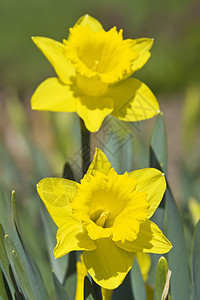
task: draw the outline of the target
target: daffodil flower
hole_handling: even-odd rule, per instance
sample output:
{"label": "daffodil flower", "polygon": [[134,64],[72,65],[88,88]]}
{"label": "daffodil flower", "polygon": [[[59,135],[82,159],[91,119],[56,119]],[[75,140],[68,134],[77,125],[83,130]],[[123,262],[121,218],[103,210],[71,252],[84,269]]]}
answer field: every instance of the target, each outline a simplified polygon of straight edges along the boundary
{"label": "daffodil flower", "polygon": [[40,181],[37,186],[38,193],[46,206],[51,216],[58,227],[57,236],[57,244],[54,250],[55,259],[61,257],[74,250],[83,250],[83,262],[88,272],[97,284],[106,289],[114,289],[120,285],[132,266],[135,252],[166,253],[172,248],[171,244],[156,224],[149,220],[158,206],[162,198],[166,188],[166,184],[165,179],[162,173],[156,169],[150,168],[135,171],[121,175],[117,174],[104,154],[101,150],[97,149],[95,153],[94,159],[80,184],[63,178],[46,178]]}
{"label": "daffodil flower", "polygon": [[44,37],[33,37],[33,41],[46,57],[54,68],[58,76],[49,78],[40,84],[33,95],[31,101],[32,109],[65,112],[76,112],[84,121],[86,128],[92,132],[98,131],[105,117],[110,114],[124,121],[138,121],[150,118],[154,116],[160,112],[158,103],[155,97],[149,88],[139,80],[129,77],[146,63],[150,56],[150,50],[154,41],[150,38],[130,39],[123,39],[122,29],[118,32],[115,27],[106,32],[100,23],[89,15],[85,15],[78,20],[74,27],[70,29],[68,40],[63,39],[63,43]]}

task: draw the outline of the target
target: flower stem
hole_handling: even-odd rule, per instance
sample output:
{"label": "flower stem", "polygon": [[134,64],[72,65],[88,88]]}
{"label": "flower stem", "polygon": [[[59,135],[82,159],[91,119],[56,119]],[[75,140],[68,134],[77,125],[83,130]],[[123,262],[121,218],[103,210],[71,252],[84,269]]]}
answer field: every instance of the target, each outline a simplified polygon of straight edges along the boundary
{"label": "flower stem", "polygon": [[87,171],[90,164],[90,133],[85,126],[85,125],[82,119],[80,119],[81,129],[81,135],[82,153],[82,166],[83,176]]}

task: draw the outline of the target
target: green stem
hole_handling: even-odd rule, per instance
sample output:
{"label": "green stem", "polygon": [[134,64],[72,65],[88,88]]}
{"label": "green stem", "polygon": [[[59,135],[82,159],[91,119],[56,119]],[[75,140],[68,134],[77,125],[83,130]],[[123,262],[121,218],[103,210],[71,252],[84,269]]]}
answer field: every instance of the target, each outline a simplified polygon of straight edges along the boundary
{"label": "green stem", "polygon": [[90,133],[85,126],[85,125],[82,119],[80,119],[81,129],[81,135],[82,153],[82,166],[83,176],[87,171],[90,164]]}

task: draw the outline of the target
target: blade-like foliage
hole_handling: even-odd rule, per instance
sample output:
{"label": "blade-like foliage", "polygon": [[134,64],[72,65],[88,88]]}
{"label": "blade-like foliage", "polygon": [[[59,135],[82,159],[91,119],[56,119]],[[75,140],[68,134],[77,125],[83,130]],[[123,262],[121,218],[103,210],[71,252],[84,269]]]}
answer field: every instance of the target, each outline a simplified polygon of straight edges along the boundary
{"label": "blade-like foliage", "polygon": [[147,299],[146,296],[145,284],[140,271],[139,265],[136,258],[134,260],[133,266],[130,272],[131,280],[131,284],[132,290],[134,297],[135,300],[145,300]]}
{"label": "blade-like foliage", "polygon": [[166,196],[165,194],[166,199],[165,220],[165,234],[172,244],[173,248],[172,248],[167,256],[168,258],[169,267],[172,272],[170,288],[172,299],[179,299],[186,300],[190,299],[190,281],[188,261],[185,240],[184,236],[183,223],[179,212],[171,191],[169,187],[167,187]]}
{"label": "blade-like foliage", "polygon": [[168,264],[165,258],[163,257],[161,257],[158,262],[156,272],[156,280],[155,284],[156,294],[157,300],[165,300],[167,296],[168,293],[170,280],[171,272],[168,268]]}
{"label": "blade-like foliage", "polygon": [[192,272],[192,285],[193,299],[196,300],[200,299],[200,221],[199,221],[196,226],[195,231],[193,236],[192,249],[192,268],[191,266]]}

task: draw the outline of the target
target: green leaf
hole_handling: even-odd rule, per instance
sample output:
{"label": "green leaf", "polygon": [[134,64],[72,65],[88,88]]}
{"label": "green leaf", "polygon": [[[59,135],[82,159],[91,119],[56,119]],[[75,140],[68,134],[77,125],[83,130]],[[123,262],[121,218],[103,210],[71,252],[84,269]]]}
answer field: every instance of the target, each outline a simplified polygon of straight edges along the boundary
{"label": "green leaf", "polygon": [[31,300],[35,298],[33,298],[33,293],[28,279],[24,266],[14,245],[12,241],[8,236],[9,235],[5,235],[4,240],[6,250],[9,260],[10,263],[14,273],[15,278],[17,279],[17,283],[18,283],[24,296]]}
{"label": "green leaf", "polygon": [[84,300],[96,300],[96,299],[93,287],[89,280],[90,279],[86,276],[84,280]]}
{"label": "green leaf", "polygon": [[55,224],[43,204],[41,202],[41,211],[40,211],[42,219],[44,226],[44,233],[45,233],[44,237],[44,241],[46,244],[46,246],[48,253],[49,258],[52,268],[60,282],[63,282],[66,271],[68,265],[68,261],[69,257],[68,254],[61,258],[57,259],[56,260],[53,254],[53,249],[55,248],[56,242],[56,234],[57,228]]}
{"label": "green leaf", "polygon": [[12,211],[12,215],[14,222],[16,225],[18,229],[18,231],[22,232],[21,231],[20,224],[18,215],[16,201],[15,192],[13,189],[11,196],[11,203]]}
{"label": "green leaf", "polygon": [[129,272],[124,280],[120,286],[116,289],[114,289],[113,294],[113,298],[111,299],[117,300],[126,299],[130,300],[134,300],[133,296],[132,287],[130,272]]}
{"label": "green leaf", "polygon": [[158,262],[156,272],[156,280],[155,284],[156,290],[156,294],[157,300],[165,300],[167,296],[169,288],[169,284],[171,273],[171,272],[168,268],[168,264],[166,259],[163,257],[161,257]]}
{"label": "green leaf", "polygon": [[23,247],[24,253],[28,263],[28,274],[31,285],[32,286],[35,299],[39,299],[37,298],[40,297],[45,300],[49,299],[49,297],[42,277],[39,269],[35,261],[29,252],[19,232],[18,232],[22,247]]}
{"label": "green leaf", "polygon": [[28,278],[25,270],[21,260],[18,253],[14,250],[12,250],[12,257],[14,268],[15,272],[16,270],[17,277],[21,287],[24,292],[25,296],[26,294],[29,300],[34,299],[33,294]]}
{"label": "green leaf", "polygon": [[168,185],[165,197],[166,197],[165,220],[165,230],[164,232],[166,236],[171,242],[173,247],[167,255],[168,259],[169,267],[172,272],[170,288],[172,299],[177,299],[186,300],[190,299],[190,280],[188,262],[186,247],[184,235],[183,225],[181,217],[171,191]]}
{"label": "green leaf", "polygon": [[61,284],[56,275],[54,272],[54,271],[52,272],[53,276],[54,283],[56,294],[56,296],[58,300],[67,300],[69,299],[62,284]]}
{"label": "green leaf", "polygon": [[[150,150],[152,153],[152,150],[159,163],[158,169],[161,169],[166,175],[167,171],[167,145],[166,130],[165,125],[164,118],[162,114],[158,115],[154,125],[151,141],[151,150]],[[151,152],[150,159],[150,165],[153,167],[158,167],[156,166],[155,166],[154,157]]]}
{"label": "green leaf", "polygon": [[4,243],[4,237],[5,235],[4,230],[2,224],[0,224],[0,250],[1,248],[0,255],[0,264],[3,270],[5,275],[7,278],[8,279],[10,278],[9,273],[9,262],[5,248]]}
{"label": "green leaf", "polygon": [[131,280],[131,284],[134,297],[135,300],[146,300],[146,295],[145,284],[142,275],[140,271],[139,265],[135,256],[133,266],[130,272]]}
{"label": "green leaf", "polygon": [[69,260],[69,262],[67,270],[65,277],[64,283],[66,288],[67,294],[70,300],[74,300],[75,299],[76,289],[77,276],[76,271],[76,252],[73,251],[68,254]]}
{"label": "green leaf", "polygon": [[3,271],[5,277],[10,289],[11,289],[11,293],[13,291],[11,278],[10,277],[9,266],[9,262],[7,254],[5,249],[4,242],[4,236],[5,236],[3,227],[0,223],[0,265]]}
{"label": "green leaf", "polygon": [[23,240],[22,235],[20,228],[20,224],[17,209],[16,200],[14,191],[13,190],[11,199],[12,207],[12,213],[15,227],[17,235],[16,238],[18,238],[18,242],[20,243],[21,249],[20,253],[22,254],[26,262],[26,270],[28,278],[29,278],[35,300],[41,298],[45,300],[45,299],[49,299],[49,297],[42,277],[38,267],[33,258],[29,252]]}
{"label": "green leaf", "polygon": [[196,225],[193,237],[192,248],[192,285],[193,299],[195,300],[199,300],[200,298],[200,220]]}
{"label": "green leaf", "polygon": [[27,263],[27,269],[26,267],[28,277],[30,281],[35,299],[41,298],[44,299],[49,299],[49,297],[42,277],[39,269],[36,263],[27,248],[23,240],[21,233],[20,229],[19,231],[20,225],[17,210],[15,195],[14,191],[11,198],[12,204],[12,210],[13,218],[18,238],[20,243],[22,247],[23,253]]}
{"label": "green leaf", "polygon": [[4,282],[3,274],[0,268],[0,299],[3,300],[8,300],[8,298]]}

